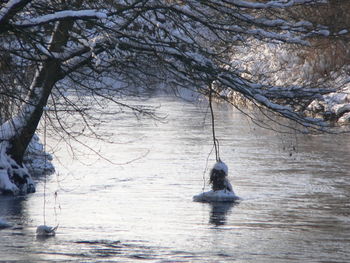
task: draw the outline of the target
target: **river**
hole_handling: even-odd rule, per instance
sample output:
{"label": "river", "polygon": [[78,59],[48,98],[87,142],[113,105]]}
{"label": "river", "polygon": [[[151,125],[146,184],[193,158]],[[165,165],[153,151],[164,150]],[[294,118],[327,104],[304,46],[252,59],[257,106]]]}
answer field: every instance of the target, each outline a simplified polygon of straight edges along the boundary
{"label": "river", "polygon": [[[139,102],[147,105],[160,106],[157,110],[159,114],[168,116],[164,121],[156,121],[145,118],[137,119],[133,114],[105,115],[106,121],[99,131],[113,132],[116,143],[88,140],[89,145],[108,159],[123,165],[112,164],[78,144],[71,142],[76,155],[69,154],[69,147],[48,137],[48,147],[55,150],[55,160],[56,174],[46,177],[37,178],[37,193],[23,197],[0,197],[0,218],[12,223],[13,227],[0,230],[0,262],[225,262],[349,262],[350,254],[350,137],[346,135],[325,135],[313,136],[290,134],[285,135],[261,129],[250,122],[245,116],[225,105],[215,105],[217,136],[220,141],[221,158],[229,166],[229,178],[237,195],[241,197],[241,201],[235,204],[210,204],[192,202],[192,196],[201,192],[204,184],[207,190],[208,171],[204,173],[212,146],[207,105],[203,103],[192,103],[168,97],[157,97]],[[56,236],[45,239],[36,238],[35,231],[37,226],[43,224],[44,220],[47,225],[59,225]],[[214,163],[214,157],[211,153],[208,163],[209,169]]]}

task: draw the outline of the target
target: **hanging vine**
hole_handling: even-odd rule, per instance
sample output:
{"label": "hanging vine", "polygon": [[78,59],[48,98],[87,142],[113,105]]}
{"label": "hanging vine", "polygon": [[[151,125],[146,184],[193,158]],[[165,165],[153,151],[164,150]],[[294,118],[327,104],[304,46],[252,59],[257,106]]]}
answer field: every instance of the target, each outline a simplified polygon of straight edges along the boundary
{"label": "hanging vine", "polygon": [[213,109],[212,100],[214,90],[213,89],[211,81],[209,84],[209,105],[211,116],[211,122],[212,132],[213,144],[215,151],[216,161],[219,162],[220,160],[219,146],[219,142],[216,137],[215,130],[215,118]]}
{"label": "hanging vine", "polygon": [[213,93],[214,91],[212,85],[212,81],[210,81],[208,85],[209,89],[209,104],[211,120],[211,127],[213,143],[213,146],[206,160],[206,167],[203,173],[203,184],[202,191],[204,191],[206,185],[205,174],[207,170],[209,158],[212,153],[213,150],[215,150],[215,154],[216,162],[220,162],[221,161],[220,157],[220,153],[219,150],[220,150],[219,146],[219,142],[217,138],[216,139],[215,126],[215,119],[213,107]]}
{"label": "hanging vine", "polygon": [[47,136],[46,138],[47,133],[47,129],[46,131],[47,125],[47,113],[45,109],[44,114],[44,145],[43,149],[44,153],[44,167],[43,171],[44,177],[44,190],[43,207],[43,215],[44,225],[46,225],[46,184],[47,182],[46,177],[46,173],[45,171],[47,163],[46,146],[47,140],[46,142]]}

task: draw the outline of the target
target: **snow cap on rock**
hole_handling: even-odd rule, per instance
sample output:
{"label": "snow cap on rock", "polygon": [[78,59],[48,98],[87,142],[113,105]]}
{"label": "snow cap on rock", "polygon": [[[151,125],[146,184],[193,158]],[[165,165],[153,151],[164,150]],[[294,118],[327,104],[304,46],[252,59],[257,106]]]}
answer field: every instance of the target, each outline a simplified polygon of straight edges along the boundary
{"label": "snow cap on rock", "polygon": [[228,169],[227,165],[223,162],[221,161],[217,161],[219,162],[216,162],[213,168],[213,169],[217,170],[221,170],[225,172],[225,174],[228,174]]}

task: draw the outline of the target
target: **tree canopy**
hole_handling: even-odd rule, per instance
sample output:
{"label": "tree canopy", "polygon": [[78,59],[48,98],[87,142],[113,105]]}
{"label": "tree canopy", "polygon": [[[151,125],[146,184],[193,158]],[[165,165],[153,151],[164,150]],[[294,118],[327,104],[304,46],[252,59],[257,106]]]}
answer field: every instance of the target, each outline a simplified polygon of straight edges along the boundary
{"label": "tree canopy", "polygon": [[242,67],[242,60],[237,64],[237,54],[253,43],[287,44],[294,47],[310,47],[314,37],[338,37],[346,33],[320,24],[316,21],[293,15],[298,8],[316,9],[328,5],[328,0],[288,0],[261,1],[227,0],[218,1],[146,0],[71,1],[59,0],[11,0],[2,4],[0,10],[0,70],[1,74],[0,89],[1,108],[1,125],[0,139],[7,155],[21,166],[25,151],[36,129],[45,109],[53,109],[59,127],[67,128],[59,113],[72,111],[88,124],[87,102],[80,96],[88,96],[99,103],[100,98],[141,113],[150,113],[143,108],[123,103],[122,95],[153,88],[159,83],[175,89],[180,87],[206,95],[212,92],[222,99],[227,99],[221,95],[230,90],[261,109],[268,110],[297,123],[310,131],[323,131],[332,126],[325,117],[310,117],[304,112],[307,106],[324,95],[336,91],[337,87],[312,82],[289,85],[279,85],[257,77],[249,67]]}

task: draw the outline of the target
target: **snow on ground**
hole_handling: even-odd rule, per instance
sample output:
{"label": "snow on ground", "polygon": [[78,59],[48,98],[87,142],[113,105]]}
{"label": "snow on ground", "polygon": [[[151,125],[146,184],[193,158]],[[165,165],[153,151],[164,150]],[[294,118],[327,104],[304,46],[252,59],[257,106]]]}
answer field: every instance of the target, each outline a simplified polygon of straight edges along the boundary
{"label": "snow on ground", "polygon": [[7,150],[9,146],[9,141],[2,141],[0,144],[0,194],[23,194],[30,193],[35,191],[34,183],[30,174],[25,166],[21,167],[7,154]]}
{"label": "snow on ground", "polygon": [[308,110],[313,113],[320,113],[325,115],[328,119],[337,121],[340,124],[350,124],[350,85],[347,86],[340,91],[328,94],[323,96],[323,99],[314,101],[308,106]]}
{"label": "snow on ground", "polygon": [[51,162],[52,158],[50,154],[45,153],[43,146],[40,142],[38,136],[35,135],[32,140],[25,155],[23,167],[19,166],[6,152],[9,146],[9,141],[3,140],[0,144],[0,194],[23,194],[35,192],[35,185],[31,175],[49,174],[54,172],[54,168]]}

